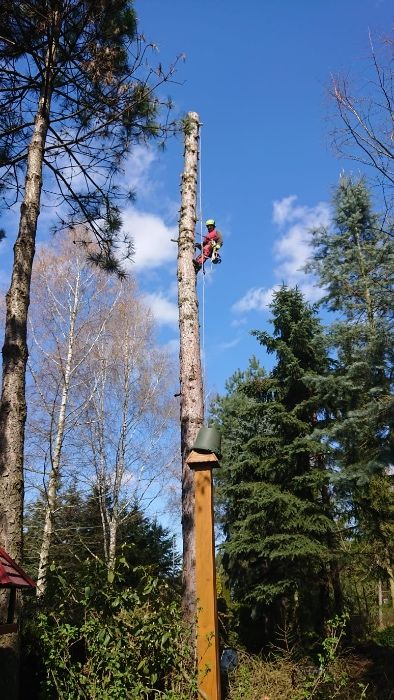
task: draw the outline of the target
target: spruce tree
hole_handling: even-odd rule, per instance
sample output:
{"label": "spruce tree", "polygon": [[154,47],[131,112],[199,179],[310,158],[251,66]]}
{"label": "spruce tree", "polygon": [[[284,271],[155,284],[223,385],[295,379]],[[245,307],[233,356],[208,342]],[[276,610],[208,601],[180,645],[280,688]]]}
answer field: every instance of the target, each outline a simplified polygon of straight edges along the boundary
{"label": "spruce tree", "polygon": [[337,492],[342,498],[342,508],[354,537],[364,541],[363,552],[367,541],[375,560],[385,572],[390,582],[394,602],[393,552],[394,514],[394,501],[390,482],[389,465],[393,463],[393,420],[394,416],[393,373],[394,241],[384,232],[378,215],[373,212],[371,198],[363,180],[354,180],[343,176],[334,194],[332,227],[314,230],[312,239],[314,250],[307,269],[314,272],[325,292],[322,303],[328,310],[336,313],[337,318],[330,327],[328,341],[335,360],[335,370],[332,375],[321,379],[320,390],[332,404],[334,418],[325,436],[338,470],[336,481]]}
{"label": "spruce tree", "polygon": [[276,355],[276,365],[267,377],[254,361],[246,373],[236,375],[228,385],[228,394],[217,402],[216,415],[223,428],[224,440],[223,473],[221,479],[222,514],[225,536],[223,563],[235,601],[239,603],[244,623],[258,627],[257,644],[261,644],[265,636],[271,637],[275,628],[285,621],[293,625],[295,629],[318,629],[330,613],[330,565],[334,558],[334,523],[328,490],[329,474],[324,445],[313,436],[315,428],[326,421],[326,411],[313,387],[313,378],[328,370],[328,361],[324,348],[322,330],[314,311],[305,301],[298,290],[284,287],[276,293],[271,306],[274,330],[273,335],[261,332],[254,332],[259,342]]}

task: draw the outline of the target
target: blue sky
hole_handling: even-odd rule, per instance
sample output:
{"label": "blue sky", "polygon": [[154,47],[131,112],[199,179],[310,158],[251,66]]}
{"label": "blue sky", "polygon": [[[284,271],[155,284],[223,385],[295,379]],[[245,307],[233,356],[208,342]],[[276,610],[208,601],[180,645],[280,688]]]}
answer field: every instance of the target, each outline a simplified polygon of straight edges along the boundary
{"label": "blue sky", "polygon": [[[141,31],[158,46],[157,60],[169,65],[180,53],[186,56],[179,64],[175,83],[164,90],[175,100],[175,117],[191,110],[198,112],[202,121],[201,156],[202,218],[215,218],[224,238],[223,264],[212,269],[208,263],[205,279],[205,360],[207,393],[223,391],[225,380],[238,368],[245,368],[249,357],[255,352],[265,362],[265,357],[249,330],[267,326],[267,306],[273,286],[282,282],[300,285],[310,300],[316,299],[317,289],[299,270],[308,255],[308,227],[329,221],[329,199],[342,169],[355,171],[355,164],[338,161],[330,147],[330,105],[328,90],[331,74],[342,73],[362,84],[366,78],[365,61],[369,51],[368,30],[376,39],[392,30],[394,12],[390,0],[246,0],[243,4],[232,0],[135,0]],[[134,235],[136,250],[134,272],[158,322],[158,341],[177,353],[176,245],[169,240],[177,236],[180,173],[183,167],[183,146],[181,138],[170,140],[164,153],[151,149],[137,148],[128,161],[123,183],[136,187],[137,203],[124,214],[125,227]],[[6,218],[8,238],[0,245],[1,263],[0,282],[4,291],[8,285],[17,219]],[[47,239],[48,217],[42,215],[37,241]]]}

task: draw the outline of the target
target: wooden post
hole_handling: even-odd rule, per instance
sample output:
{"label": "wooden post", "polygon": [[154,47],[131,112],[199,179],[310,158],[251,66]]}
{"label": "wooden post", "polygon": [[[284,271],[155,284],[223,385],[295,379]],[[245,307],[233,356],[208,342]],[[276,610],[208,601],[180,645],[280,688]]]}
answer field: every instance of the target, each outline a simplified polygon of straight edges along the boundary
{"label": "wooden post", "polygon": [[178,251],[178,265],[177,269],[180,343],[180,411],[181,433],[182,475],[182,525],[183,547],[183,609],[185,619],[190,623],[192,631],[191,638],[194,642],[194,629],[196,608],[195,573],[194,491],[194,481],[193,472],[187,464],[186,459],[193,445],[199,429],[203,423],[203,392],[200,347],[197,294],[196,290],[196,273],[193,265],[196,219],[197,175],[199,128],[200,124],[198,114],[190,111],[185,121],[185,137],[184,168],[181,185],[181,206],[179,224]]}
{"label": "wooden post", "polygon": [[197,607],[197,648],[198,686],[200,690],[208,700],[220,700],[221,695],[217,606],[214,531],[212,467],[218,467],[218,460],[214,454],[202,454],[192,451],[187,460],[190,467],[194,469],[195,481],[195,533],[196,555],[196,585]]}
{"label": "wooden post", "polygon": [[[207,700],[220,700],[220,681],[216,594],[216,576],[213,519],[212,466],[218,464],[215,454],[200,454],[192,450],[198,432],[203,423],[204,415],[202,369],[201,364],[196,273],[193,265],[196,217],[198,146],[200,121],[197,113],[189,112],[185,122],[185,148],[181,192],[182,196],[179,225],[178,250],[178,293],[180,344],[180,405],[182,472],[182,524],[183,546],[183,607],[185,619],[189,622],[191,631],[191,652],[196,650],[200,695]],[[197,631],[194,626],[197,618]]]}

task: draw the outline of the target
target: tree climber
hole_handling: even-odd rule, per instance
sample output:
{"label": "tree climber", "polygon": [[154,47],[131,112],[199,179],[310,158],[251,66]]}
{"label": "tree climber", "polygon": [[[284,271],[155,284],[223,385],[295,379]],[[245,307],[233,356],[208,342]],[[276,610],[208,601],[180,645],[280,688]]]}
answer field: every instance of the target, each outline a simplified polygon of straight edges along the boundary
{"label": "tree climber", "polygon": [[219,254],[219,250],[223,244],[223,239],[221,233],[216,229],[214,219],[208,219],[205,224],[207,228],[207,232],[203,239],[202,250],[200,243],[196,243],[194,247],[201,250],[201,253],[193,262],[193,263],[197,273],[204,264],[206,260],[210,258],[214,264],[221,262],[221,259]]}

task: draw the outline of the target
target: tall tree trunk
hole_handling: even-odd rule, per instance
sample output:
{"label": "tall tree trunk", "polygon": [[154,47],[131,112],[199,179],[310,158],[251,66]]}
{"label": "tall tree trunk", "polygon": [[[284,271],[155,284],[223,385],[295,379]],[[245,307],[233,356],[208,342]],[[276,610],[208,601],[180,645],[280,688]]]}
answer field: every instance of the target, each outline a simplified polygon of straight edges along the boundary
{"label": "tall tree trunk", "polygon": [[3,349],[3,379],[0,412],[0,500],[2,507],[0,526],[0,536],[2,544],[11,556],[20,562],[22,551],[23,463],[24,432],[26,415],[25,384],[26,365],[28,356],[27,341],[27,316],[30,299],[30,290],[37,224],[39,213],[42,182],[42,168],[44,148],[48,126],[48,109],[46,100],[43,94],[36,117],[34,131],[28,154],[25,192],[22,204],[18,236],[14,248],[14,261],[10,288],[6,296],[6,311],[5,334]]}
{"label": "tall tree trunk", "polygon": [[379,630],[384,628],[383,615],[383,592],[382,583],[381,579],[379,579],[378,584],[378,626]]}
{"label": "tall tree trunk", "polygon": [[392,566],[389,563],[387,566],[387,571],[389,579],[389,583],[391,599],[391,606],[394,607],[394,574]]}
{"label": "tall tree trunk", "polygon": [[115,571],[116,555],[117,536],[118,524],[118,517],[116,513],[111,519],[109,523],[109,531],[108,554],[108,561],[107,563],[108,571]]}
{"label": "tall tree trunk", "polygon": [[185,619],[193,626],[196,612],[195,587],[195,543],[194,520],[194,474],[186,463],[187,456],[192,447],[199,429],[203,423],[203,391],[201,365],[197,294],[196,289],[196,274],[193,263],[196,216],[196,197],[199,129],[199,117],[197,113],[189,112],[185,128],[184,170],[182,175],[181,194],[181,204],[178,245],[178,266],[177,270],[180,341],[180,411],[181,433],[182,475],[182,523],[183,545],[183,608]]}
{"label": "tall tree trunk", "polygon": [[[343,610],[343,598],[341,581],[340,576],[340,569],[337,555],[336,554],[338,547],[336,540],[335,533],[332,531],[328,531],[326,539],[327,545],[331,555],[331,560],[329,566],[329,581],[332,587],[334,596],[334,606],[335,614],[340,615]],[[327,484],[323,484],[321,491],[322,499],[327,517],[332,518],[332,513],[331,498]],[[330,618],[326,617],[326,622]]]}
{"label": "tall tree trunk", "polygon": [[330,572],[331,584],[333,589],[334,597],[334,611],[336,615],[342,614],[344,605],[342,587],[340,575],[340,568],[337,559],[334,559],[330,565]]}
{"label": "tall tree trunk", "polygon": [[52,460],[51,471],[48,483],[46,513],[39,560],[36,595],[40,598],[45,592],[49,558],[49,552],[52,539],[54,520],[54,513],[56,509],[60,475],[60,463],[65,429],[66,415],[74,353],[75,335],[75,326],[80,299],[80,272],[78,271],[73,292],[73,302],[70,311],[70,325],[68,339],[67,355],[63,375],[63,383],[61,400],[57,425],[55,447]]}
{"label": "tall tree trunk", "polygon": [[[27,341],[27,317],[30,299],[31,278],[42,185],[43,157],[48,128],[53,74],[53,66],[57,37],[56,31],[49,43],[46,57],[45,70],[31,141],[28,150],[24,196],[22,201],[18,235],[15,245],[11,284],[6,297],[6,317],[3,350],[3,368],[0,410],[0,543],[19,564],[22,558],[23,479],[24,439],[26,416],[25,380],[28,354]],[[0,684],[4,684],[7,699],[12,700],[18,697],[19,689],[18,669],[19,663],[19,633],[0,636],[1,655],[8,658],[2,669]],[[1,611],[4,616],[5,601],[1,599]],[[55,28],[58,21],[55,14]]]}

